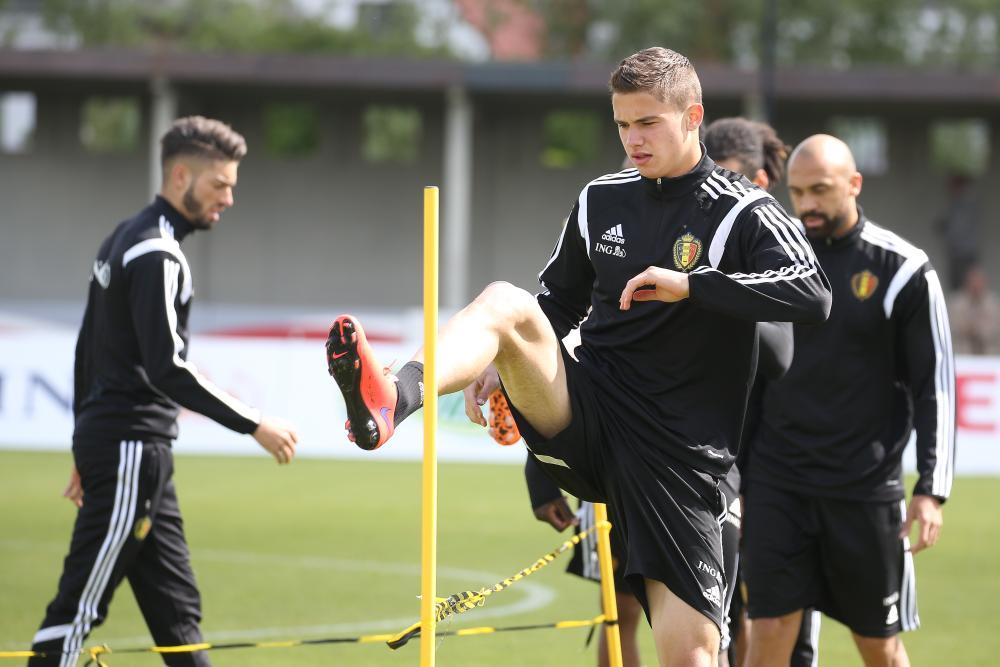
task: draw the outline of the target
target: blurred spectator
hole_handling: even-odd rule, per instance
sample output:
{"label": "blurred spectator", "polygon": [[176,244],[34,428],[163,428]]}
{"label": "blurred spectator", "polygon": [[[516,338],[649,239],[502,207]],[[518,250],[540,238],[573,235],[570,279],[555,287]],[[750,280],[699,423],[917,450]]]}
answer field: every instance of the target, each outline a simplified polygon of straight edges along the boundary
{"label": "blurred spectator", "polygon": [[955,293],[949,301],[954,350],[958,354],[1000,354],[1000,299],[989,287],[986,272],[979,266],[973,265],[966,271],[964,283],[961,290]]}
{"label": "blurred spectator", "polygon": [[978,253],[980,241],[979,205],[973,190],[973,179],[966,174],[954,173],[948,177],[948,203],[944,211],[934,223],[935,231],[942,236],[947,254],[947,285],[949,290],[957,290],[963,288],[965,273],[980,260]]}

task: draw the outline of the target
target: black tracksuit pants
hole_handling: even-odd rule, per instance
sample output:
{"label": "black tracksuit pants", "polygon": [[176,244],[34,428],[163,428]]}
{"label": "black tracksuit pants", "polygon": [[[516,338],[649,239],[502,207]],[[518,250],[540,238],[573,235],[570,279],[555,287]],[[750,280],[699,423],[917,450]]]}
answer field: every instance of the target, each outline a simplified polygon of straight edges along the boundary
{"label": "black tracksuit pants", "polygon": [[[129,441],[113,442],[76,439],[73,447],[74,459],[81,478],[84,495],[82,507],[78,513],[56,596],[48,606],[45,618],[33,641],[33,650],[49,654],[29,660],[29,665],[74,666],[82,644],[92,629],[104,622],[113,593],[123,578],[127,578],[156,645],[163,646],[200,643],[200,597],[193,573],[173,481],[173,459],[170,444]],[[164,654],[166,665],[202,667],[210,664],[205,652]]]}

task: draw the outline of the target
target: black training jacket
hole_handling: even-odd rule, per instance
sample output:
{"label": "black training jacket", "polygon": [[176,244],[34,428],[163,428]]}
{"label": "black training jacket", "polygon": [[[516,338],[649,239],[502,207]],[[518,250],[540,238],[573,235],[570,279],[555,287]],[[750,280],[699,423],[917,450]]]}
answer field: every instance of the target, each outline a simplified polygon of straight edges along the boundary
{"label": "black training jacket", "polygon": [[204,415],[239,433],[254,432],[261,416],[201,375],[188,359],[188,319],[193,291],[190,269],[179,244],[192,230],[191,224],[163,198],[159,197],[134,217],[119,224],[113,233],[103,242],[93,265],[87,304],[76,347],[74,390],[75,442],[110,438],[115,444],[122,439],[166,441],[176,438],[179,405]]}
{"label": "black training jacket", "polygon": [[[696,469],[722,479],[728,472],[738,447],[746,401],[755,366],[756,321],[822,322],[830,307],[829,285],[802,233],[772,197],[740,175],[720,168],[704,153],[694,170],[678,178],[647,179],[631,168],[593,180],[582,190],[552,255],[539,277],[543,289],[537,300],[560,339],[586,316],[576,356],[607,397],[606,419],[616,421],[653,463],[660,457],[684,461]],[[619,310],[619,298],[626,282],[652,265],[690,273],[690,297],[678,303],[635,302],[629,311]]]}
{"label": "black training jacket", "polygon": [[940,282],[925,253],[892,232],[873,223],[861,213],[859,222],[845,238],[811,244],[832,285],[834,300],[829,320],[821,325],[795,325],[792,367],[782,379],[768,384],[763,397],[761,423],[753,443],[748,475],[750,484],[759,481],[812,495],[858,500],[887,501],[902,499],[901,456],[914,429],[919,477],[913,492],[946,499],[952,486],[954,454],[954,372],[948,318]]}

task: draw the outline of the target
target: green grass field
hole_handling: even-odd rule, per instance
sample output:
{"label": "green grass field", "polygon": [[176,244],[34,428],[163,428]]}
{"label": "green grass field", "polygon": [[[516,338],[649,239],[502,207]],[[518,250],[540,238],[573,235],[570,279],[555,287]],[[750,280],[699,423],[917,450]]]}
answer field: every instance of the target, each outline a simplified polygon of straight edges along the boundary
{"label": "green grass field", "polygon": [[[216,643],[354,636],[399,630],[418,618],[420,531],[420,465],[412,463],[304,459],[282,469],[265,459],[182,456],[177,459],[175,477],[203,598],[205,639]],[[1000,631],[995,608],[1000,598],[1000,525],[991,496],[1000,486],[996,478],[960,478],[947,508],[942,543],[916,558],[920,613],[924,628],[905,637],[913,665],[994,665],[1000,663]],[[0,650],[26,649],[56,585],[75,509],[60,496],[70,467],[70,454],[2,451],[0,461]],[[528,565],[564,539],[531,517],[520,467],[444,464],[440,468],[439,593],[444,594],[490,585]],[[445,624],[444,629],[484,625],[497,627],[592,617],[597,613],[598,587],[563,573],[566,557],[491,599],[486,605]],[[593,647],[584,649],[585,629],[533,631],[439,640],[437,662],[441,666],[593,665]],[[218,666],[415,665],[419,660],[417,641],[395,652],[380,644],[216,651],[211,657]],[[149,645],[150,640],[126,582],[118,589],[106,624],[94,632],[89,643],[106,643],[118,649]],[[859,665],[847,632],[831,620],[824,620],[820,665]],[[110,655],[107,662],[113,667],[163,664],[153,655]],[[644,664],[656,664],[648,631],[642,628]],[[0,667],[23,661],[0,659]]]}

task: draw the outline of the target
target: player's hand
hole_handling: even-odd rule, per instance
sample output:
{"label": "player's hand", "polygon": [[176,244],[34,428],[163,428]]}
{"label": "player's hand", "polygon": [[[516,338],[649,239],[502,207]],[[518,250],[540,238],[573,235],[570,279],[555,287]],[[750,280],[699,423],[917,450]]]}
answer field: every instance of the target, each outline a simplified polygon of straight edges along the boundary
{"label": "player's hand", "polygon": [[492,363],[477,379],[463,390],[466,414],[471,421],[484,427],[489,426],[482,412],[482,407],[486,402],[490,394],[499,387],[499,375]]}
{"label": "player's hand", "polygon": [[291,462],[295,454],[295,447],[298,441],[297,433],[292,426],[281,420],[267,417],[263,417],[257,428],[252,435],[262,447],[272,455],[279,464],[286,464]]}
{"label": "player's hand", "polygon": [[564,495],[549,502],[534,509],[534,516],[540,521],[548,523],[556,530],[561,532],[570,526],[579,524],[579,520],[571,510]]}
{"label": "player's hand", "polygon": [[620,298],[620,310],[629,310],[633,301],[660,301],[669,303],[683,300],[689,296],[689,289],[688,274],[658,267],[651,267],[647,269],[627,282]]}
{"label": "player's hand", "polygon": [[83,495],[82,484],[78,470],[74,464],[71,470],[69,481],[61,495],[66,498],[78,508],[81,508],[83,503]]}
{"label": "player's hand", "polygon": [[936,497],[925,495],[914,495],[908,507],[906,519],[900,533],[900,538],[907,537],[910,533],[913,522],[917,521],[919,528],[919,534],[916,543],[911,546],[911,553],[915,554],[922,550],[933,546],[938,541],[943,523],[943,514],[940,502]]}

